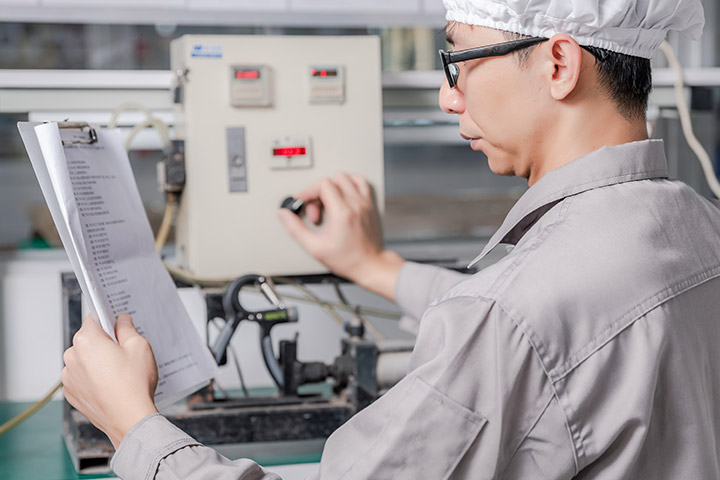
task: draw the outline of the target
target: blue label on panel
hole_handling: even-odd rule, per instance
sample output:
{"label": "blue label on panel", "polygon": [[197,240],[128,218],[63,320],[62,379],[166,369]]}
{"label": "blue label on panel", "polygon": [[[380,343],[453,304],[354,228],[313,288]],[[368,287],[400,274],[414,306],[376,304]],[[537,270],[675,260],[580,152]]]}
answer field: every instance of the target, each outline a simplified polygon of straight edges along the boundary
{"label": "blue label on panel", "polygon": [[218,44],[193,44],[191,50],[191,57],[210,58],[222,58],[222,46]]}

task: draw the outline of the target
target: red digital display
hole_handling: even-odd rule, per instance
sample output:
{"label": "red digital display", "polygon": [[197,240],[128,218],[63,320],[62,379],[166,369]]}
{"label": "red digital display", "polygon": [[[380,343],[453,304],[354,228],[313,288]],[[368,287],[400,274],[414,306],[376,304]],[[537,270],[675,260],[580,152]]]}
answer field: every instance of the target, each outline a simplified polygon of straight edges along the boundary
{"label": "red digital display", "polygon": [[338,75],[338,71],[335,69],[320,69],[312,68],[311,71],[311,76],[316,77],[335,77]]}
{"label": "red digital display", "polygon": [[306,155],[306,147],[281,147],[273,149],[273,156],[291,157],[298,156],[302,156]]}
{"label": "red digital display", "polygon": [[235,75],[235,79],[251,80],[260,79],[260,71],[253,69],[251,70],[236,70]]}

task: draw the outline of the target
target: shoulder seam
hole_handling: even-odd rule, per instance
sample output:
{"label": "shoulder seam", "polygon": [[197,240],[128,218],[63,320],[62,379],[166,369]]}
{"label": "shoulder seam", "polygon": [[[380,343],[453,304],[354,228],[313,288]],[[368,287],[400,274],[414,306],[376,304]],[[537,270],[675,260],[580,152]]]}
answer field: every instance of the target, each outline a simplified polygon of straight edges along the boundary
{"label": "shoulder seam", "polygon": [[[608,343],[618,336],[642,317],[677,296],[715,278],[720,277],[720,264],[710,269],[683,279],[636,304],[617,320],[607,327],[605,331],[617,330],[613,334],[599,342],[586,345],[570,355],[563,364],[554,369],[550,377],[553,383],[560,381],[573,371],[581,364]],[[619,327],[623,322],[627,323]]]}

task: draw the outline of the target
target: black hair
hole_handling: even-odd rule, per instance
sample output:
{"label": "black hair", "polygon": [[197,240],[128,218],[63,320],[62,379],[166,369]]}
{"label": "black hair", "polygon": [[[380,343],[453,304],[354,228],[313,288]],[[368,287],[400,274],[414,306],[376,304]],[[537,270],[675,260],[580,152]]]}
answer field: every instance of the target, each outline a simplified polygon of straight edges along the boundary
{"label": "black hair", "polygon": [[606,90],[611,98],[616,104],[621,114],[629,119],[645,118],[649,96],[652,89],[652,72],[650,59],[638,57],[589,46],[582,46],[595,57],[599,81]]}
{"label": "black hair", "polygon": [[[581,46],[595,57],[599,83],[610,99],[614,101],[621,115],[630,120],[634,120],[645,117],[648,104],[649,95],[652,88],[652,74],[651,63],[649,59],[629,55],[591,46]],[[521,65],[525,65],[529,58],[531,51],[537,46],[534,46],[515,52]],[[504,32],[509,40],[524,38],[529,36],[508,32]]]}

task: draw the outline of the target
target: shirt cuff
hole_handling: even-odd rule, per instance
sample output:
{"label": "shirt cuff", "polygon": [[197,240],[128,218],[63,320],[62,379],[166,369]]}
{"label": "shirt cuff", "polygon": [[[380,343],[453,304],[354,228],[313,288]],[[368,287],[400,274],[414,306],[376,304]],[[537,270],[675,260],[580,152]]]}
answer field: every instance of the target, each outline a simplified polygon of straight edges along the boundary
{"label": "shirt cuff", "polygon": [[111,461],[110,467],[119,477],[127,480],[134,479],[148,480],[153,479],[161,461],[166,457],[178,450],[187,446],[198,445],[201,444],[176,427],[159,413],[154,413],[145,417],[139,422],[126,434]]}

